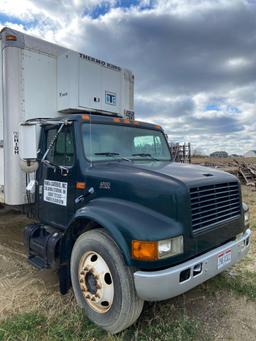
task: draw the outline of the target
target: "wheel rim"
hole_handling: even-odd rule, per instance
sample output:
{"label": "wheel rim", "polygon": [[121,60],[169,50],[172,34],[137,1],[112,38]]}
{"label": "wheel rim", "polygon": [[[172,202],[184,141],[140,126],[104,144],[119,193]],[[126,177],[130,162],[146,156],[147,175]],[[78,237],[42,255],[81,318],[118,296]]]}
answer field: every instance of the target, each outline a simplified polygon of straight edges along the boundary
{"label": "wheel rim", "polygon": [[103,258],[96,252],[91,251],[84,254],[80,260],[79,269],[79,281],[81,290],[86,301],[90,307],[94,310],[99,313],[106,313],[111,307],[113,302],[114,294],[114,286],[111,273],[109,268],[107,264]]}

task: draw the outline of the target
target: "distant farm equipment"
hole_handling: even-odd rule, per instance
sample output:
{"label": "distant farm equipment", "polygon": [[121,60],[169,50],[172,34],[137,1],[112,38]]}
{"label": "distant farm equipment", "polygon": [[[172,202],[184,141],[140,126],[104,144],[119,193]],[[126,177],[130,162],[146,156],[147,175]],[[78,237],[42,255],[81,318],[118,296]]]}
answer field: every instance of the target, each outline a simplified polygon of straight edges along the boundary
{"label": "distant farm equipment", "polygon": [[189,143],[179,144],[181,143],[170,143],[170,149],[173,161],[177,162],[186,163],[191,163],[191,144]]}

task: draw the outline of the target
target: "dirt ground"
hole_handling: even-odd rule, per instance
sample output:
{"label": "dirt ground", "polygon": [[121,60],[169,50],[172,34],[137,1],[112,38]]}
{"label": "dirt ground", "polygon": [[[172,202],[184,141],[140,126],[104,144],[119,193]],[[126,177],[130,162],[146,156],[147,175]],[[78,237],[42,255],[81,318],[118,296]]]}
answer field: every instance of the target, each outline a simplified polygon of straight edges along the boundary
{"label": "dirt ground", "polygon": [[[75,304],[72,292],[64,297],[59,294],[58,287],[57,274],[50,270],[38,271],[28,264],[22,240],[23,228],[29,221],[26,217],[9,209],[0,209],[0,321],[18,313],[30,311],[34,309],[42,309],[53,315],[64,304]],[[147,323],[147,316],[159,316],[164,309],[173,310],[177,309],[184,312],[189,316],[195,317],[202,321],[207,329],[207,335],[211,335],[214,340],[237,340],[250,341],[256,339],[256,301],[229,291],[216,289],[209,281],[185,294],[179,297],[162,303],[152,304],[147,304],[142,314],[141,323]],[[256,273],[256,243],[253,241],[250,253],[246,260],[235,268],[230,270],[231,274],[242,267],[252,273]],[[256,192],[244,187],[244,197],[250,205],[254,220],[256,216]],[[255,241],[256,233],[253,232]]]}
{"label": "dirt ground", "polygon": [[2,209],[0,212],[0,321],[8,315],[28,310],[33,306],[35,307],[41,301],[44,294],[49,293],[57,292],[58,288],[57,275],[52,271],[39,271],[31,266],[27,261],[27,259],[23,243],[23,232],[24,226],[30,222],[27,218],[15,211],[8,209]]}

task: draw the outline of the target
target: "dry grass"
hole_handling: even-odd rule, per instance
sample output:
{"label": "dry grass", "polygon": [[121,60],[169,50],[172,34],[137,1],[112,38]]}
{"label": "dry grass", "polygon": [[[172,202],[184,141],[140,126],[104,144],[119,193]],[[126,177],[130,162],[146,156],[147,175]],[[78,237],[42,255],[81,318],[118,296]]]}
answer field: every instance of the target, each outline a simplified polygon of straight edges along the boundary
{"label": "dry grass", "polygon": [[235,163],[235,161],[239,162],[240,164],[243,163],[247,165],[252,165],[252,164],[256,165],[256,158],[254,157],[249,158],[237,157],[220,158],[204,157],[192,157],[192,163],[195,164],[209,164],[222,165],[222,164],[226,165],[230,165]]}
{"label": "dry grass", "polygon": [[256,189],[250,187],[244,186],[242,186],[242,189],[243,201],[248,204],[250,209],[250,213],[251,219],[250,218],[252,228],[256,228]]}

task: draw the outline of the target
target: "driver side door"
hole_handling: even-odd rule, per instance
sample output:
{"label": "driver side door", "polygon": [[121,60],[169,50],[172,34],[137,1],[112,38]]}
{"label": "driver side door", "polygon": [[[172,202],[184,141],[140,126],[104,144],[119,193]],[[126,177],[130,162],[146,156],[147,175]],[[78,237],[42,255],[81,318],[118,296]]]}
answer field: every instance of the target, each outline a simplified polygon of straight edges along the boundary
{"label": "driver side door", "polygon": [[[41,162],[39,172],[39,217],[40,221],[46,224],[50,224],[57,227],[66,227],[74,212],[74,203],[75,187],[74,178],[75,152],[74,133],[73,126],[64,126],[58,135],[46,158],[49,163]],[[45,129],[45,134],[44,138],[45,144],[45,151],[49,147],[57,133],[59,125]]]}

